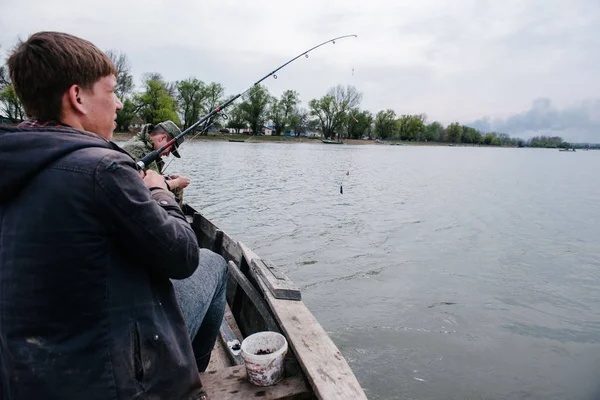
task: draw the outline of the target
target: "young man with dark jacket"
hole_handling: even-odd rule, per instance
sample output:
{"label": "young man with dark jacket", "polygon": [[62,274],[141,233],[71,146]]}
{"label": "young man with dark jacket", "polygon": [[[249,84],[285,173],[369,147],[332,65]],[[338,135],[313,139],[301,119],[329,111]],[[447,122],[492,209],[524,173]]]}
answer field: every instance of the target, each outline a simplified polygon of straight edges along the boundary
{"label": "young man with dark jacket", "polygon": [[[15,128],[0,128],[0,340],[0,399],[130,399],[135,398],[196,399],[201,397],[201,385],[190,336],[196,331],[211,337],[200,346],[204,353],[212,347],[224,305],[226,266],[215,254],[199,252],[195,235],[160,175],[148,170],[142,179],[131,157],[111,141],[117,111],[123,107],[115,95],[116,69],[108,57],[90,42],[63,33],[43,32],[33,35],[14,50],[8,61],[11,80],[31,120]],[[181,311],[197,317],[198,312],[207,314],[206,321],[192,321],[187,326]],[[179,290],[185,298],[176,298],[171,281],[185,283]],[[205,256],[213,270],[198,272]],[[193,296],[204,296],[205,301],[199,307]],[[195,292],[200,281],[204,293]]]}

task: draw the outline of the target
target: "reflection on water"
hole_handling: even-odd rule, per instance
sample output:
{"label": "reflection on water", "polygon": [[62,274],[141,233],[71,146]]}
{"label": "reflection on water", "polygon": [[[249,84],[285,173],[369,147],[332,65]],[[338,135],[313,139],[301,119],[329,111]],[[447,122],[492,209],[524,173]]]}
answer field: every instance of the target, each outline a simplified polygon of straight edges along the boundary
{"label": "reflection on water", "polygon": [[371,399],[591,399],[597,394],[600,354],[600,251],[600,187],[597,176],[600,166],[600,152],[561,153],[553,150],[391,146],[329,146],[317,144],[229,143],[193,142],[182,147],[183,158],[172,163],[170,171],[188,175],[193,179],[185,198],[236,239],[242,240],[259,254],[276,262],[302,289],[305,302],[342,351]]}

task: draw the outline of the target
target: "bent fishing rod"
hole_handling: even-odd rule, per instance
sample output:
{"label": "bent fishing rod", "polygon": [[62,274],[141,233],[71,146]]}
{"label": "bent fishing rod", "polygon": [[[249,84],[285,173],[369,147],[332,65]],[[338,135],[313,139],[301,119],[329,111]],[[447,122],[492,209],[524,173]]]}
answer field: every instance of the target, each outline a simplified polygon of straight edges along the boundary
{"label": "bent fishing rod", "polygon": [[[206,124],[201,130],[200,129],[196,135],[192,136],[191,141],[199,135],[204,133],[208,131],[208,129],[215,125],[217,121],[216,122],[216,118],[214,121],[206,121]],[[167,162],[163,168],[162,167],[161,173],[164,174],[166,170],[174,159],[172,156],[168,163]],[[177,150],[181,152],[181,147],[187,143],[189,142],[187,141],[178,146]]]}
{"label": "bent fishing rod", "polygon": [[140,170],[145,170],[148,165],[157,159],[162,152],[171,146],[181,138],[193,130],[199,125],[203,123],[219,113],[240,97],[244,95],[256,86],[269,77],[272,76],[277,80],[277,72],[302,56],[308,57],[308,53],[330,42],[335,44],[336,40],[352,37],[356,37],[358,36],[353,34],[351,35],[345,35],[328,40],[313,47],[301,53],[283,64],[260,79],[242,92],[234,96],[207,114],[195,123],[186,129],[178,135],[169,141],[162,147],[144,156],[137,164]]}

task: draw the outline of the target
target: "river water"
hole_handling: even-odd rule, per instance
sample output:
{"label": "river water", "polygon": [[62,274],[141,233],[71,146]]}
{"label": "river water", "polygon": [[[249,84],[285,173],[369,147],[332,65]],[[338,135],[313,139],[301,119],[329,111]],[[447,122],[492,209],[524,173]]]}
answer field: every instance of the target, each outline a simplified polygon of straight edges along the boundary
{"label": "river water", "polygon": [[600,399],[600,164],[600,152],[489,148],[259,143],[191,142],[182,147],[182,159],[174,161],[167,171],[189,175],[193,182],[186,191],[186,200],[224,230],[276,264],[302,289],[305,303],[342,351],[370,399]]}

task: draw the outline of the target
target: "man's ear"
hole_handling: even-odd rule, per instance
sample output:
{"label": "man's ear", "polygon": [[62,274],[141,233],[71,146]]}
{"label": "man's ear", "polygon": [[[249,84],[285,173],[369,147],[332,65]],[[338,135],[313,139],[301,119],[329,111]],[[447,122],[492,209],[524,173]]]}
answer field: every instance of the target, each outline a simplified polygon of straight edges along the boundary
{"label": "man's ear", "polygon": [[69,105],[74,111],[85,115],[87,112],[84,101],[85,92],[80,86],[73,84],[75,85],[70,86],[66,94],[67,100]]}

